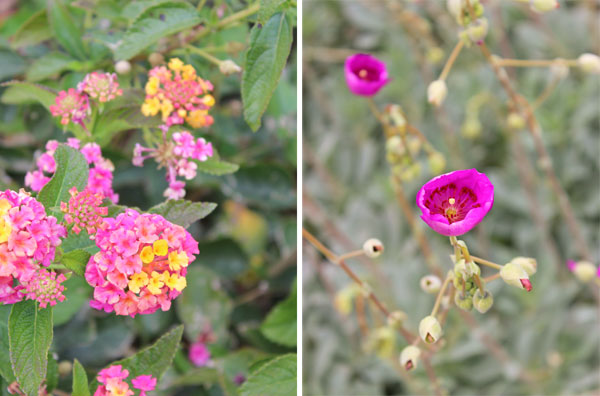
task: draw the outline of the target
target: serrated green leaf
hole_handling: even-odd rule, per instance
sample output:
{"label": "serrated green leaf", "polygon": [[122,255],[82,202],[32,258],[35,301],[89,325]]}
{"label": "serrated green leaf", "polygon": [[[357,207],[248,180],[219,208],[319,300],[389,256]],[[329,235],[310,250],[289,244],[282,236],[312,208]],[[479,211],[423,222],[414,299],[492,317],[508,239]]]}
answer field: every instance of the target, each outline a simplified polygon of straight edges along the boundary
{"label": "serrated green leaf", "polygon": [[79,361],[76,359],[74,360],[73,369],[72,396],[90,396],[90,394],[87,375],[83,367]]}
{"label": "serrated green leaf", "polygon": [[198,171],[218,176],[226,174],[230,174],[235,172],[239,169],[239,165],[224,161],[220,160],[221,159],[211,157],[204,161],[196,161],[197,165],[197,171]]}
{"label": "serrated green leaf", "polygon": [[38,199],[44,206],[48,215],[54,215],[60,221],[64,214],[55,208],[60,208],[60,202],[69,202],[70,196],[69,191],[72,187],[76,187],[78,191],[82,191],[87,186],[89,173],[89,169],[87,161],[81,152],[64,144],[59,145],[54,154],[54,158],[56,163],[56,170],[52,178],[39,193]]}
{"label": "serrated green leaf", "polygon": [[79,276],[84,277],[87,264],[91,256],[89,252],[81,249],[77,249],[69,252],[62,255],[60,262],[70,269]]}
{"label": "serrated green leaf", "polygon": [[58,364],[55,358],[53,357],[51,352],[49,352],[48,357],[47,372],[45,385],[46,387],[46,391],[50,394],[52,394],[52,391],[57,387],[58,383]]}
{"label": "serrated green leaf", "polygon": [[[61,246],[63,253],[67,253],[78,250],[82,250],[92,255],[99,251],[99,249],[93,240],[90,240],[89,236],[87,231],[83,230],[78,234],[70,233],[67,238],[63,239]],[[110,215],[110,210],[109,212],[109,217],[115,217]]]}
{"label": "serrated green leaf", "polygon": [[149,128],[158,127],[162,123],[159,117],[146,117],[141,112],[141,103],[136,106],[130,106],[116,109],[103,113],[99,118],[94,126],[92,134],[96,142],[102,146],[106,145],[118,133],[127,130],[146,127]]}
{"label": "serrated green leaf", "polygon": [[169,200],[149,209],[149,213],[159,214],[172,223],[177,224],[185,228],[189,227],[193,223],[209,215],[217,206],[217,204],[209,202],[193,202],[185,200]]}
{"label": "serrated green leaf", "polygon": [[273,359],[264,364],[252,373],[241,387],[240,392],[240,396],[289,396],[296,395],[297,369],[297,358],[296,354],[288,354]]}
{"label": "serrated green leaf", "polygon": [[15,378],[10,361],[9,348],[8,323],[11,307],[10,305],[0,306],[0,376],[5,379],[9,383],[15,382]]}
{"label": "serrated green leaf", "polygon": [[47,110],[54,103],[56,95],[55,91],[43,85],[19,81],[10,81],[2,84],[2,86],[9,86],[4,92],[1,99],[2,103],[7,104],[21,105],[22,104],[40,102]]}
{"label": "serrated green leaf", "polygon": [[279,11],[282,5],[288,1],[286,0],[260,0],[260,7],[258,13],[258,23],[264,24],[270,19],[272,15]]}
{"label": "serrated green leaf", "polygon": [[27,21],[25,21],[11,38],[10,41],[12,48],[19,48],[37,44],[52,37],[52,33],[48,24],[46,9],[43,9],[33,14]]}
{"label": "serrated green leaf", "polygon": [[26,72],[26,79],[32,82],[39,81],[47,78],[66,70],[78,70],[82,64],[68,55],[58,52],[51,52],[35,60],[29,67]]}
{"label": "serrated green leaf", "polygon": [[38,309],[38,303],[28,300],[14,304],[11,311],[8,324],[10,351],[10,358],[14,373],[21,388],[27,395],[37,395],[41,384],[45,381],[47,372],[47,358],[53,335],[52,316],[52,308]]}
{"label": "serrated green leaf", "polygon": [[168,0],[142,0],[138,1],[131,2],[124,7],[121,13],[121,15],[129,20],[129,21],[134,22],[148,10],[151,8],[167,4],[176,4],[178,1]]}
{"label": "serrated green leaf", "polygon": [[59,326],[68,322],[81,308],[81,307],[89,302],[93,289],[82,276],[70,276],[63,284],[65,287],[63,294],[66,298],[65,303],[58,304],[53,307],[53,320],[54,326]]}
{"label": "serrated green leaf", "polygon": [[297,342],[297,297],[295,287],[288,298],[274,307],[268,315],[261,326],[261,331],[270,341],[290,347],[296,346]]}
{"label": "serrated green leaf", "polygon": [[73,56],[81,60],[86,60],[86,51],[82,39],[82,31],[76,24],[65,5],[59,0],[48,0],[47,7],[48,22],[56,39],[60,44],[63,47]]}
{"label": "serrated green leaf", "polygon": [[261,118],[267,107],[279,80],[291,50],[292,40],[292,27],[284,13],[276,13],[261,27],[255,25],[251,31],[250,48],[246,54],[245,65],[242,80],[242,98],[244,110],[244,118],[253,131],[257,131],[261,124]]}
{"label": "serrated green leaf", "polygon": [[150,8],[139,17],[126,32],[122,40],[114,52],[115,59],[120,60],[126,60],[131,58],[139,53],[162,38],[166,36],[194,26],[201,23],[201,19],[194,7],[186,3],[174,3],[167,6],[163,6]]}
{"label": "serrated green leaf", "polygon": [[[179,347],[183,332],[183,324],[176,327],[164,335],[151,346],[140,351],[134,355],[128,358],[111,363],[110,365],[120,365],[129,371],[131,379],[141,375],[150,375],[159,380],[165,372],[170,366],[174,356]],[[98,386],[97,380],[94,380],[90,388],[94,392]]]}

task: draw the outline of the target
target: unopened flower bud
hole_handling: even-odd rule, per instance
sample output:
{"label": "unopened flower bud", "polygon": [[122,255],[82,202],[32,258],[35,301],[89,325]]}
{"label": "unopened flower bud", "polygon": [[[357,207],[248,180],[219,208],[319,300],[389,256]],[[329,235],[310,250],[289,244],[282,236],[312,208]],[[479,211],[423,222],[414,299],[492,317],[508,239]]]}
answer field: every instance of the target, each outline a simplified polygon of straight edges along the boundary
{"label": "unopened flower bud", "polygon": [[580,55],[577,61],[578,65],[584,72],[589,73],[596,74],[600,74],[600,56],[590,53],[585,53]]}
{"label": "unopened flower bud", "polygon": [[519,257],[512,258],[511,263],[512,263],[522,267],[529,276],[530,276],[536,273],[537,269],[537,263],[536,259],[527,257]]}
{"label": "unopened flower bud", "polygon": [[468,117],[463,124],[461,130],[461,134],[466,138],[471,139],[475,139],[481,136],[482,128],[481,123],[477,117]]}
{"label": "unopened flower bud", "polygon": [[464,296],[460,288],[458,288],[458,290],[455,294],[454,299],[454,303],[461,309],[465,311],[470,311],[473,307],[473,300],[470,294],[468,293],[464,293]]}
{"label": "unopened flower bud", "polygon": [[357,285],[353,283],[337,292],[334,299],[334,306],[340,313],[344,315],[348,315],[352,311],[353,303],[354,299],[360,290]]}
{"label": "unopened flower bud", "polygon": [[437,64],[443,59],[444,55],[444,51],[439,47],[432,47],[428,49],[426,56],[429,62],[433,64]]}
{"label": "unopened flower bud", "polygon": [[392,125],[397,128],[402,132],[405,130],[407,122],[402,109],[398,104],[392,104],[388,106],[387,105],[385,114]]}
{"label": "unopened flower bud", "polygon": [[405,312],[401,311],[393,311],[395,312],[391,312],[387,319],[388,326],[392,327],[393,328],[398,328],[407,318],[407,316]]}
{"label": "unopened flower bud", "polygon": [[584,283],[587,283],[593,280],[596,275],[597,270],[595,266],[591,263],[587,261],[580,261],[575,264],[573,272],[578,279],[579,280]]}
{"label": "unopened flower bud", "polygon": [[400,363],[405,370],[409,371],[417,367],[418,362],[421,352],[419,348],[413,345],[409,345],[403,349],[400,355]]}
{"label": "unopened flower bud", "polygon": [[493,295],[489,290],[485,290],[483,296],[478,288],[477,289],[472,298],[473,307],[482,314],[487,312],[493,304]]}
{"label": "unopened flower bud", "polygon": [[71,374],[73,365],[70,361],[61,361],[58,365],[58,372],[61,377],[65,377]]}
{"label": "unopened flower bud", "polygon": [[421,278],[420,283],[421,289],[427,293],[432,294],[438,293],[440,289],[441,285],[442,282],[441,282],[440,278],[434,275],[428,275]]}
{"label": "unopened flower bud", "polygon": [[462,14],[463,0],[447,0],[447,9],[451,15],[455,17],[458,20]]}
{"label": "unopened flower bud", "polygon": [[569,73],[569,67],[565,60],[560,58],[556,58],[558,59],[555,59],[550,68],[550,72],[553,77],[558,80],[559,80],[563,79],[567,77]]}
{"label": "unopened flower bud", "polygon": [[442,336],[443,332],[440,324],[435,317],[430,315],[422,319],[419,325],[419,334],[422,340],[429,344],[434,343]]}
{"label": "unopened flower bud", "polygon": [[436,80],[431,82],[428,88],[428,102],[437,107],[439,107],[446,97],[447,93],[447,87],[445,81],[441,80]]}
{"label": "unopened flower bud", "polygon": [[396,339],[396,333],[394,329],[388,326],[384,326],[376,329],[370,333],[365,343],[365,349],[372,352],[375,352],[378,356],[386,358],[392,356],[393,352],[394,354]]}
{"label": "unopened flower bud", "polygon": [[[386,140],[386,151],[392,158],[396,158],[405,154],[405,148],[403,143],[401,137],[397,136],[392,136]],[[395,162],[394,160],[390,162]]]}
{"label": "unopened flower bud", "polygon": [[219,65],[220,72],[225,75],[229,75],[241,72],[242,68],[239,66],[233,61],[228,59],[221,62]]}
{"label": "unopened flower bud", "polygon": [[487,18],[479,18],[468,26],[465,31],[467,36],[471,42],[478,45],[482,44],[488,32],[488,22]]}
{"label": "unopened flower bud", "polygon": [[409,182],[415,179],[420,175],[421,171],[421,167],[420,163],[415,162],[407,167],[398,169],[399,171],[397,174],[400,179],[405,182]]}
{"label": "unopened flower bud", "polygon": [[363,245],[363,250],[365,253],[365,255],[371,258],[375,258],[380,256],[383,252],[384,251],[384,247],[381,241],[377,239],[373,238],[371,238],[366,241]]}
{"label": "unopened flower bud", "polygon": [[157,52],[153,52],[153,53],[149,55],[148,60],[152,67],[158,66],[162,64],[164,64],[165,60],[163,55]]}
{"label": "unopened flower bud", "polygon": [[525,126],[525,120],[519,113],[515,112],[511,112],[508,116],[507,119],[507,123],[509,128],[513,130],[519,130],[524,128]]}
{"label": "unopened flower bud", "polygon": [[560,7],[559,1],[555,0],[530,0],[530,7],[534,12],[541,13],[547,12],[556,9]]}
{"label": "unopened flower bud", "polygon": [[436,175],[440,174],[445,168],[446,164],[446,162],[445,158],[443,154],[437,151],[436,151],[429,154],[428,159],[430,169],[433,174]]}
{"label": "unopened flower bud", "polygon": [[124,60],[120,60],[122,61],[118,61],[115,65],[115,71],[119,74],[126,74],[130,72],[131,70],[131,65],[128,61]]}
{"label": "unopened flower bud", "polygon": [[500,271],[500,275],[505,282],[513,286],[530,291],[532,290],[532,287],[527,272],[520,266],[510,262],[502,267]]}

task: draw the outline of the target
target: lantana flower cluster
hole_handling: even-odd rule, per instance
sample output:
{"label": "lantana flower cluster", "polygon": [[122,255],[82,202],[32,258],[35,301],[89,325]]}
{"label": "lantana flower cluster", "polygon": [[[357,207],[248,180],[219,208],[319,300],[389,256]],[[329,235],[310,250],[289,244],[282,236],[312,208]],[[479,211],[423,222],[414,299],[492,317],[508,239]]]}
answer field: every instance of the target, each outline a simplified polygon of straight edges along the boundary
{"label": "lantana flower cluster", "polygon": [[[132,396],[136,394],[130,387],[129,383],[125,381],[130,375],[129,371],[120,365],[114,365],[100,371],[97,376],[97,380],[101,384],[95,391],[94,396]],[[146,396],[148,391],[152,391],[156,388],[157,379],[149,375],[141,375],[130,380],[134,389],[140,390],[139,396]]]}
{"label": "lantana flower cluster", "polygon": [[84,127],[84,121],[87,116],[91,114],[90,99],[95,100],[101,103],[107,102],[121,95],[122,91],[119,87],[115,73],[107,73],[93,72],[86,75],[83,81],[79,83],[77,89],[69,88],[68,90],[59,92],[55,99],[55,103],[49,107],[51,114],[56,117],[61,117],[61,125],[66,125],[71,122]]}
{"label": "lantana flower cluster", "polygon": [[170,199],[182,199],[185,195],[185,182],[176,179],[179,177],[183,177],[188,180],[193,179],[196,175],[197,165],[194,161],[204,161],[213,156],[213,149],[212,144],[208,142],[203,138],[195,138],[192,134],[187,131],[173,133],[171,140],[167,138],[166,126],[163,130],[163,142],[154,148],[146,148],[137,143],[134,150],[133,164],[136,166],[142,166],[145,159],[152,157],[159,163],[159,168],[165,167],[167,171],[166,178],[170,186],[164,191],[164,196]]}
{"label": "lantana flower cluster", "polygon": [[88,187],[81,192],[78,192],[75,186],[68,191],[71,196],[68,203],[62,201],[60,207],[65,214],[64,219],[67,225],[72,225],[71,231],[78,235],[82,230],[86,230],[91,240],[95,239],[95,234],[104,217],[108,214],[108,208],[102,206],[103,196],[101,193],[94,193]]}
{"label": "lantana flower cluster", "polygon": [[[95,143],[87,143],[82,146],[80,140],[75,138],[68,138],[66,144],[71,147],[80,151],[84,156],[90,167],[87,187],[92,194],[100,194],[115,203],[118,202],[119,196],[114,192],[112,187],[114,166],[111,161],[103,157],[100,146]],[[33,191],[38,192],[50,181],[52,175],[56,170],[56,163],[53,155],[59,144],[56,140],[49,140],[46,145],[46,152],[41,155],[37,161],[37,169],[26,174],[25,181],[25,185],[31,188]]]}
{"label": "lantana flower cluster", "polygon": [[172,300],[178,296],[186,286],[187,265],[195,259],[194,255],[199,253],[198,243],[183,227],[170,223],[158,214],[141,214],[131,208],[114,218],[105,218],[98,228],[95,241],[100,251],[90,258],[86,269],[85,278],[94,289],[93,300],[89,303],[93,308],[122,315],[150,314],[159,309],[169,310]]}
{"label": "lantana flower cluster", "polygon": [[16,192],[8,190],[0,192],[0,303],[9,304],[18,302],[24,299],[37,300],[42,308],[65,299],[61,292],[65,289],[61,284],[66,278],[62,275],[57,275],[46,268],[50,265],[55,256],[56,247],[60,245],[62,237],[66,237],[66,229],[52,216],[47,216],[42,204],[23,190]]}
{"label": "lantana flower cluster", "polygon": [[184,63],[178,58],[173,58],[168,62],[168,67],[158,65],[149,71],[149,78],[145,87],[146,97],[141,109],[142,113],[146,116],[154,116],[160,113],[163,121],[167,126],[178,125],[186,122],[195,129],[211,125],[214,121],[212,116],[207,113],[215,103],[214,97],[208,93],[213,90],[213,85],[208,81],[197,76],[194,67]]}

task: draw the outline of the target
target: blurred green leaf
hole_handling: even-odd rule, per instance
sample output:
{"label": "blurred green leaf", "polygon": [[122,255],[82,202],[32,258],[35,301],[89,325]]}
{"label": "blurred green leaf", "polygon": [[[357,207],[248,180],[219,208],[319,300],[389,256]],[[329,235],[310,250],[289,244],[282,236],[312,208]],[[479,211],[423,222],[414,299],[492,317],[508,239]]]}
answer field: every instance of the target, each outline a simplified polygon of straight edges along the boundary
{"label": "blurred green leaf", "polygon": [[181,3],[173,2],[156,7],[152,7],[148,9],[141,15],[138,18],[127,31],[122,40],[115,50],[114,55],[116,60],[129,59],[136,55],[157,41],[161,38],[199,24],[201,20],[197,12],[194,7],[187,3]]}
{"label": "blurred green leaf", "polygon": [[19,48],[37,44],[52,37],[52,32],[48,23],[46,9],[43,9],[33,14],[25,23],[23,23],[17,31],[11,38],[11,46],[14,48]]}
{"label": "blurred green leaf", "polygon": [[47,372],[45,385],[46,387],[46,391],[51,394],[53,390],[57,387],[59,374],[58,371],[58,364],[55,358],[53,357],[51,352],[49,352],[48,357]]}
{"label": "blurred green leaf", "polygon": [[63,293],[66,298],[64,302],[60,303],[53,307],[53,318],[54,326],[59,326],[66,323],[90,301],[93,289],[82,276],[71,276],[63,283],[65,290]]}
{"label": "blurred green leaf", "polygon": [[38,309],[38,303],[31,300],[27,300],[14,304],[11,311],[8,324],[10,351],[10,358],[15,376],[22,390],[29,395],[37,395],[41,385],[46,379],[48,359],[48,352],[53,338],[52,319],[52,307]]}
{"label": "blurred green leaf", "polygon": [[22,57],[15,53],[11,51],[4,50],[0,50],[0,80],[11,78],[17,75],[22,73],[25,69],[25,62]]}
{"label": "blurred green leaf", "polygon": [[75,358],[73,365],[73,375],[72,392],[72,396],[90,396],[90,393],[88,385],[88,379],[85,371],[83,367],[79,361]]}
{"label": "blurred green leaf", "polygon": [[260,7],[258,13],[258,23],[265,24],[270,19],[272,15],[281,10],[281,6],[288,2],[286,0],[260,0]]}
{"label": "blurred green leaf", "polygon": [[243,251],[235,241],[229,238],[222,238],[217,240],[209,242],[201,242],[200,247],[201,254],[198,257],[198,261],[203,265],[209,268],[225,279],[231,279],[243,272],[248,268],[248,259]]}
{"label": "blurred green leaf", "polygon": [[139,128],[150,128],[157,127],[162,123],[158,117],[146,117],[141,112],[141,105],[130,105],[127,107],[119,108],[108,111],[100,115],[93,128],[92,134],[95,140],[99,145],[104,146],[110,142],[114,138],[117,133],[128,130]]}
{"label": "blurred green leaf", "polygon": [[214,368],[203,367],[192,369],[180,376],[174,381],[173,385],[178,386],[201,385],[205,385],[209,386],[218,382],[221,374]]}
{"label": "blurred green leaf", "polygon": [[261,330],[266,337],[273,342],[290,347],[296,346],[297,342],[297,299],[296,290],[294,287],[292,292],[288,298],[274,307],[268,315],[262,325]]}
{"label": "blurred green leaf", "polygon": [[169,221],[182,227],[187,228],[195,222],[209,215],[217,206],[215,203],[207,202],[193,202],[185,200],[168,200],[160,204],[149,209],[148,212],[158,214],[162,216]]}
{"label": "blurred green leaf", "polygon": [[284,168],[274,164],[260,164],[251,166],[243,167],[234,175],[226,179],[235,196],[240,199],[264,208],[268,210],[283,209],[295,207],[296,203],[296,198],[294,192],[294,183]]}
{"label": "blurred green leaf", "polygon": [[40,81],[60,73],[61,72],[67,70],[77,70],[81,68],[81,63],[67,55],[59,52],[51,52],[35,60],[28,68],[26,74],[26,80],[33,82]]}
{"label": "blurred green leaf", "polygon": [[296,389],[297,373],[297,358],[296,354],[287,354],[273,359],[264,364],[250,375],[240,389],[240,396],[272,396],[295,395],[297,391]]}
{"label": "blurred green leaf", "polygon": [[76,274],[82,277],[84,276],[86,267],[91,255],[90,253],[86,251],[81,249],[77,249],[64,254],[61,258],[61,263],[71,270]]}
{"label": "blurred green leaf", "polygon": [[251,32],[250,43],[250,48],[246,54],[245,64],[242,79],[242,97],[245,119],[253,131],[257,131],[261,124],[261,118],[268,105],[275,90],[290,52],[293,38],[291,25],[286,17],[285,13],[277,13],[271,17],[264,26],[255,25]]}
{"label": "blurred green leaf", "polygon": [[177,3],[177,1],[169,0],[140,0],[138,1],[130,2],[122,9],[121,14],[125,17],[132,22],[136,21],[139,17],[143,15],[148,9],[161,5],[167,5]]}
{"label": "blurred green leaf", "polygon": [[86,60],[87,56],[85,48],[82,39],[82,31],[76,24],[72,16],[66,6],[59,0],[48,0],[47,7],[48,22],[52,30],[57,41],[73,56],[81,60]]}
{"label": "blurred green leaf", "polygon": [[21,105],[23,104],[40,102],[48,111],[50,106],[54,104],[56,95],[56,92],[49,88],[42,85],[32,83],[17,81],[8,81],[10,82],[3,83],[2,86],[9,86],[4,92],[1,99],[2,103],[7,104]]}
{"label": "blurred green leaf", "polygon": [[205,161],[195,161],[197,165],[197,171],[198,171],[218,176],[226,174],[230,174],[235,172],[239,169],[239,165],[224,161],[214,157],[210,157]]}
{"label": "blurred green leaf", "polygon": [[14,382],[15,378],[10,360],[9,348],[8,321],[11,309],[11,305],[2,305],[0,308],[0,376],[10,383]]}
{"label": "blurred green leaf", "polygon": [[43,187],[38,196],[38,200],[44,205],[47,213],[55,216],[59,221],[64,217],[60,209],[60,202],[69,202],[70,196],[69,191],[72,187],[76,187],[78,191],[83,191],[87,185],[88,181],[89,169],[87,161],[81,152],[64,144],[59,145],[54,154],[54,158],[56,163],[56,170],[50,181]]}

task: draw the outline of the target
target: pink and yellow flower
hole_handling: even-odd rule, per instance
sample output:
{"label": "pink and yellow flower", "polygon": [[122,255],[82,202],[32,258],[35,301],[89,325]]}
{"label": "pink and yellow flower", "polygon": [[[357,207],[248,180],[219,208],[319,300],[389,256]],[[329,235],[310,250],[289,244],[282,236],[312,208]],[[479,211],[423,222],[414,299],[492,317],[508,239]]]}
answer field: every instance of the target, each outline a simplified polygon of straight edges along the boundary
{"label": "pink and yellow flower", "polygon": [[78,89],[81,92],[85,92],[92,98],[97,100],[102,103],[110,101],[122,95],[123,91],[119,88],[119,84],[115,73],[109,73],[91,72],[85,76],[84,80],[79,84]]}
{"label": "pink and yellow flower", "polygon": [[[187,265],[195,259],[194,255],[199,253],[198,244],[184,228],[169,222],[158,214],[140,214],[132,208],[114,218],[104,218],[96,233],[96,244],[101,251],[91,257],[87,265],[85,277],[89,284],[94,287],[94,297],[90,304],[93,308],[122,315],[150,314],[159,309],[168,310],[172,300],[180,294],[186,286]],[[170,262],[176,260],[177,266]]]}
{"label": "pink and yellow flower", "polygon": [[71,230],[78,235],[82,230],[86,230],[90,237],[90,239],[94,239],[97,228],[102,221],[102,217],[106,216],[108,212],[108,207],[102,207],[103,195],[99,193],[93,193],[88,187],[81,192],[78,192],[76,186],[69,190],[71,197],[68,203],[61,201],[61,209],[65,214],[64,218],[66,223],[73,226]]}
{"label": "pink and yellow flower", "polygon": [[88,96],[84,93],[79,92],[73,88],[69,88],[68,90],[59,92],[55,99],[55,104],[50,106],[49,109],[53,116],[61,118],[61,124],[66,125],[72,122],[83,126],[83,121],[90,111]]}
{"label": "pink and yellow flower", "polygon": [[[97,376],[97,380],[101,384],[94,393],[94,396],[131,396],[135,394],[126,381],[130,375],[129,371],[125,369],[120,365],[114,365],[100,371]],[[132,379],[131,382],[134,388],[141,391],[140,392],[139,396],[146,396],[146,392],[154,390],[158,380],[150,375],[141,375]]]}

